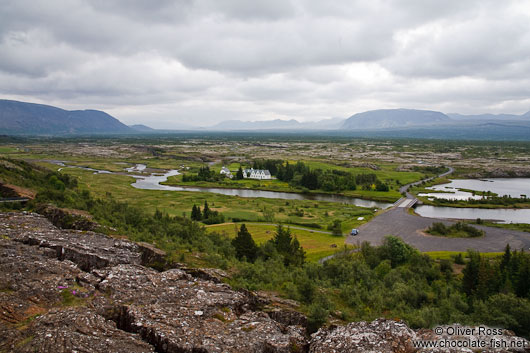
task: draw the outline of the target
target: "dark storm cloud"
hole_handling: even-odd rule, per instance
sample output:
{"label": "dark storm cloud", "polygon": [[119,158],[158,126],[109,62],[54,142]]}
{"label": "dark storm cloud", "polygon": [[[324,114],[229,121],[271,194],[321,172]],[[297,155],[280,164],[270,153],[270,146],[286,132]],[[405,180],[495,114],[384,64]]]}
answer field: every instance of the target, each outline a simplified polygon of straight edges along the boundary
{"label": "dark storm cloud", "polygon": [[407,0],[396,2],[382,0],[329,2],[293,0],[248,1],[244,0],[162,0],[154,2],[139,0],[6,0],[0,8],[0,93],[3,97],[57,104],[66,107],[105,107],[126,122],[142,122],[170,126],[171,121],[193,117],[193,121],[205,124],[232,117],[251,120],[281,117],[307,120],[332,116],[348,116],[360,110],[402,106],[464,112],[501,111],[519,113],[530,109],[528,90],[530,66],[530,6],[526,1],[457,1]]}

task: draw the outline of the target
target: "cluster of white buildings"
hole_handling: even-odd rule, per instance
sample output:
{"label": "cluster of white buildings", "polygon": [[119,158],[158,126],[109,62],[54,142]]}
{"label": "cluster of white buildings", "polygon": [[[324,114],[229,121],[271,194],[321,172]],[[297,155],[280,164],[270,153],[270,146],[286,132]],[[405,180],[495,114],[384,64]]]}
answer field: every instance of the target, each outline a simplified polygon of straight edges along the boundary
{"label": "cluster of white buildings", "polygon": [[[252,169],[244,169],[243,172],[243,178],[246,178],[260,180],[267,180],[272,179],[272,177],[269,171],[270,170],[264,170],[256,169],[250,168]],[[222,174],[231,179],[233,178],[233,174],[231,172],[227,167],[223,166],[220,172],[220,174]]]}

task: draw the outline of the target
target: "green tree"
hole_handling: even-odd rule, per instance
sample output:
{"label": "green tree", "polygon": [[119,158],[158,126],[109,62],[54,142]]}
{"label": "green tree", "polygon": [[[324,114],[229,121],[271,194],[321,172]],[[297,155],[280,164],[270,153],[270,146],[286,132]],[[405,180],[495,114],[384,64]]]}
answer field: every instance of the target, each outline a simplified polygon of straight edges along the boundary
{"label": "green tree", "polygon": [[293,265],[298,266],[304,263],[305,257],[305,253],[303,249],[300,245],[296,237],[293,238],[291,233],[290,228],[285,228],[280,224],[277,228],[275,236],[269,241],[273,243],[278,253],[284,257],[284,261],[285,265]]}
{"label": "green tree", "polygon": [[384,240],[383,245],[379,248],[384,258],[389,259],[391,262],[392,267],[396,267],[396,266],[406,262],[410,259],[415,250],[410,246],[404,242],[400,238],[393,236],[387,236]]}
{"label": "green tree", "polygon": [[194,204],[192,208],[191,215],[191,219],[196,221],[200,221],[202,219],[202,215],[200,207],[199,207]]}
{"label": "green tree", "polygon": [[500,268],[503,272],[507,269],[510,264],[511,258],[511,253],[510,246],[508,243],[505,248],[505,251],[500,264]]}
{"label": "green tree", "polygon": [[317,331],[327,320],[329,314],[328,310],[319,303],[313,303],[309,308],[309,314],[307,320],[307,328],[309,333],[313,333]]}
{"label": "green tree", "polygon": [[236,253],[236,257],[241,260],[241,259],[246,258],[247,261],[252,262],[256,260],[258,253],[258,248],[251,235],[248,231],[245,224],[242,224],[240,228],[236,237],[232,241],[232,245],[234,246]]}
{"label": "green tree", "polygon": [[466,265],[463,271],[463,279],[462,286],[463,290],[468,296],[472,296],[475,292],[476,288],[478,284],[479,277],[479,273],[481,258],[479,253],[475,251],[469,250],[468,255],[470,259]]}
{"label": "green tree", "polygon": [[203,211],[203,219],[208,219],[210,217],[211,211],[206,200],[205,201]]}
{"label": "green tree", "polygon": [[342,230],[342,225],[340,220],[334,220],[334,221],[331,227],[332,235],[337,236],[341,236],[343,235]]}
{"label": "green tree", "polygon": [[239,168],[236,174],[236,178],[237,180],[241,180],[244,179],[242,167],[240,165]]}
{"label": "green tree", "polygon": [[277,228],[276,232],[272,240],[278,252],[282,254],[287,254],[290,252],[291,246],[292,236],[290,230],[290,228],[285,229],[280,223],[277,227]]}

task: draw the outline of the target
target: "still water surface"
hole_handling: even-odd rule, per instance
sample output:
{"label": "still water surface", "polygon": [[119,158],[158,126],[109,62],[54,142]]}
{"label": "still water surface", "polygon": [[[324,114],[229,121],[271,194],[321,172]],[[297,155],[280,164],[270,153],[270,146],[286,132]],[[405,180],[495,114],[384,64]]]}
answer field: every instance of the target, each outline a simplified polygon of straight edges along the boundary
{"label": "still water surface", "polygon": [[168,177],[180,174],[177,170],[171,170],[164,174],[153,174],[149,176],[134,176],[138,179],[131,185],[139,189],[177,191],[208,192],[232,196],[237,196],[247,198],[274,198],[290,200],[307,200],[322,201],[342,203],[353,204],[357,206],[372,208],[387,208],[392,206],[392,203],[380,202],[338,195],[322,194],[309,194],[267,191],[261,190],[233,189],[202,187],[175,186],[163,185],[159,183],[166,181]]}

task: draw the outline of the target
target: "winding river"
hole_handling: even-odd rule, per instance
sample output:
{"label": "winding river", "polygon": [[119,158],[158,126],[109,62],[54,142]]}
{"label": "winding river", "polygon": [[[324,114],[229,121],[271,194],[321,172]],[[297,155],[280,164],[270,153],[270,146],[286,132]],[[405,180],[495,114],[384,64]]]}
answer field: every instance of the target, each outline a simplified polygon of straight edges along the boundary
{"label": "winding river", "polygon": [[[362,207],[386,209],[393,206],[393,204],[331,194],[310,194],[242,189],[233,189],[202,187],[174,186],[160,184],[167,181],[168,177],[181,174],[176,169],[163,173],[153,173],[149,175],[131,175],[130,172],[144,172],[146,165],[138,164],[133,167],[126,168],[127,173],[117,173],[85,167],[67,165],[61,161],[52,161],[62,167],[68,167],[79,168],[92,171],[96,174],[124,174],[132,176],[137,179],[131,185],[137,189],[152,190],[202,192],[208,192],[231,196],[237,196],[245,198],[271,198],[291,200],[306,200],[323,201],[350,204]],[[530,223],[530,209],[494,209],[472,208],[459,208],[422,205],[416,207],[415,212],[424,217],[458,219],[475,219],[492,220],[502,223]],[[462,192],[457,187],[481,189],[477,186],[487,185],[488,189],[499,194],[510,194],[514,195],[529,194],[527,186],[530,179],[505,178],[507,179],[470,180],[464,185],[455,180],[450,184],[439,185],[440,190],[448,191],[447,186],[452,189],[450,195],[455,195],[454,192]],[[441,193],[432,193],[439,196]]]}
{"label": "winding river", "polygon": [[164,174],[152,174],[149,176],[134,176],[137,180],[131,185],[137,189],[176,191],[207,192],[220,194],[230,196],[237,196],[245,198],[271,198],[291,200],[305,200],[324,201],[351,204],[362,207],[373,208],[379,208],[384,209],[392,206],[394,204],[367,200],[339,195],[327,194],[309,194],[269,191],[261,190],[239,189],[200,187],[177,186],[164,185],[160,183],[167,181],[167,178],[179,174],[178,170],[171,170]]}

